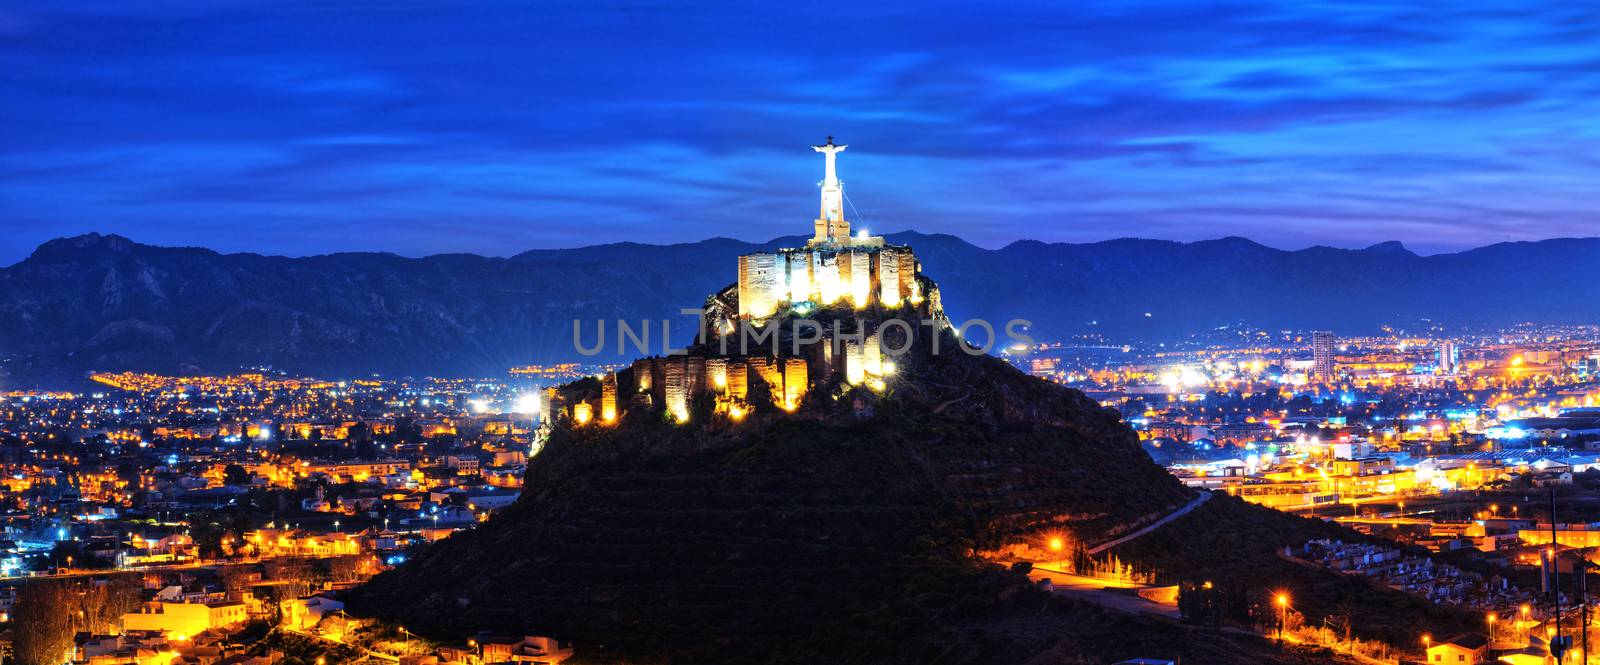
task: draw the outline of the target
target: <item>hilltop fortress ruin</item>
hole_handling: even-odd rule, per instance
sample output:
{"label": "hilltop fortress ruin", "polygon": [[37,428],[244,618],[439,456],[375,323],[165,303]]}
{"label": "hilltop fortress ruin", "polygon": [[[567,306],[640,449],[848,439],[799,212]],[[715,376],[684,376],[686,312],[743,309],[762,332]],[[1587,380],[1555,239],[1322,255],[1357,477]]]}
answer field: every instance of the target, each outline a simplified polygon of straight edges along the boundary
{"label": "hilltop fortress ruin", "polygon": [[760,252],[741,256],[738,262],[737,315],[744,319],[764,320],[784,308],[806,303],[824,306],[846,301],[858,309],[876,305],[892,309],[904,302],[919,306],[924,300],[924,287],[917,279],[920,269],[911,247],[887,245],[882,237],[869,235],[864,231],[852,236],[850,222],[844,218],[842,184],[837,177],[836,156],[848,146],[834,144],[830,136],[826,144],[812,148],[825,156],[825,176],[821,184],[820,214],[814,221],[814,234],[804,248],[788,248],[773,252]]}
{"label": "hilltop fortress ruin", "polygon": [[844,192],[837,174],[837,155],[847,148],[829,139],[813,149],[825,158],[819,214],[813,223],[814,233],[805,246],[739,256],[736,282],[707,298],[696,342],[681,354],[638,359],[625,369],[547,391],[543,399],[544,425],[605,426],[642,409],[681,423],[708,416],[736,422],[763,408],[797,411],[821,387],[836,395],[856,389],[883,392],[896,368],[893,358],[921,338],[939,335],[949,329],[936,284],[921,273],[921,265],[910,246],[886,244],[884,237],[852,232],[844,213]]}

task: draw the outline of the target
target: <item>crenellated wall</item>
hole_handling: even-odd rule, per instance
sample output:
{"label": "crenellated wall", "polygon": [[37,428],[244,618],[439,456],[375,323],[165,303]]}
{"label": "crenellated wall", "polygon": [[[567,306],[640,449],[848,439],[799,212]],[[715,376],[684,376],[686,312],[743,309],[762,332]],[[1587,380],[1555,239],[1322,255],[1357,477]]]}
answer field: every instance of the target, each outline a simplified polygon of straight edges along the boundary
{"label": "crenellated wall", "polygon": [[598,390],[594,379],[547,391],[540,405],[556,419],[565,419],[575,425],[611,425],[636,408],[665,413],[675,422],[689,421],[697,398],[708,395],[714,399],[715,413],[737,421],[751,413],[750,388],[759,382],[777,408],[792,412],[804,405],[813,388],[838,375],[847,385],[882,391],[896,366],[885,354],[885,344],[902,349],[907,342],[900,327],[886,343],[882,322],[863,322],[863,327],[842,332],[837,340],[828,338],[801,347],[799,355],[693,355],[706,350],[706,346],[695,347],[689,355],[636,359],[628,368],[598,377]]}

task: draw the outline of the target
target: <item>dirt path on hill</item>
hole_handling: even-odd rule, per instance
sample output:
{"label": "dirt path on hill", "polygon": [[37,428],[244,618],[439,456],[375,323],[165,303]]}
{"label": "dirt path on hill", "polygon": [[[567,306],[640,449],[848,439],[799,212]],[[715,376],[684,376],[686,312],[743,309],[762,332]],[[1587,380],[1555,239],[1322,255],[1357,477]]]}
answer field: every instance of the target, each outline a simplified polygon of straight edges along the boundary
{"label": "dirt path on hill", "polygon": [[1086,553],[1090,555],[1094,555],[1143,536],[1187,514],[1210,499],[1212,495],[1210,491],[1201,490],[1198,496],[1183,506],[1152,523],[1135,531],[1110,541],[1089,548]]}

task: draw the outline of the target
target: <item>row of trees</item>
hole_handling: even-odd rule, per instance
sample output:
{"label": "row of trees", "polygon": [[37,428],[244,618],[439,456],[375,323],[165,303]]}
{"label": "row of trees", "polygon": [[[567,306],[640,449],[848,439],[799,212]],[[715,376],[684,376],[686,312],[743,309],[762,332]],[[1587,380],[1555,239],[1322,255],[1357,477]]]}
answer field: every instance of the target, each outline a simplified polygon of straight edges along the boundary
{"label": "row of trees", "polygon": [[1096,557],[1088,554],[1082,547],[1074,545],[1068,560],[1071,573],[1101,579],[1142,584],[1150,584],[1155,582],[1159,573],[1154,567],[1140,563],[1126,562],[1109,553],[1102,557]]}
{"label": "row of trees", "polygon": [[85,578],[29,581],[20,590],[12,612],[15,658],[19,665],[56,665],[65,661],[72,644],[73,635],[78,632],[109,633],[120,627],[121,615],[139,610],[141,602],[141,586],[137,577],[128,574],[99,579]]}

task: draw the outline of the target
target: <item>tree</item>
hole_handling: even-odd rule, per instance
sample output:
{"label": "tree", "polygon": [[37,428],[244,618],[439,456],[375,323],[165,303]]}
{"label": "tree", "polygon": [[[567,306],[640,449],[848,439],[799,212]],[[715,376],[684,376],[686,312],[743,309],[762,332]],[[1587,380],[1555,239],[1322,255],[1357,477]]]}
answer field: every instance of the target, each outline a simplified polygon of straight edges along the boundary
{"label": "tree", "polygon": [[329,579],[334,582],[354,582],[360,580],[362,569],[370,566],[364,565],[364,555],[348,555],[329,558],[325,560],[328,570]]}
{"label": "tree", "polygon": [[225,521],[226,527],[226,531],[232,537],[242,541],[246,540],[252,531],[250,515],[243,510],[236,509],[229,513]]}
{"label": "tree", "polygon": [[67,584],[67,598],[72,604],[67,613],[69,620],[75,619],[74,630],[102,634],[114,632],[120,626],[122,615],[138,610],[141,603],[140,586],[135,576],[122,575],[103,579]]}
{"label": "tree", "polygon": [[227,464],[224,469],[224,484],[232,486],[240,486],[249,485],[251,481],[251,476],[245,468],[237,464]]}
{"label": "tree", "polygon": [[356,456],[363,459],[375,459],[377,455],[377,449],[375,445],[371,426],[363,422],[359,422],[348,429],[348,438],[354,447]]}
{"label": "tree", "polygon": [[1338,614],[1340,617],[1344,634],[1342,639],[1346,642],[1350,642],[1352,638],[1353,619],[1359,608],[1359,594],[1363,591],[1362,584],[1353,579],[1346,584],[1337,607]]}
{"label": "tree", "polygon": [[224,591],[228,594],[228,598],[236,598],[243,594],[253,582],[260,578],[253,574],[253,567],[244,565],[221,566],[219,573]]}
{"label": "tree", "polygon": [[22,587],[13,608],[14,638],[14,655],[18,665],[57,665],[65,661],[70,647],[73,633],[69,593],[63,581],[34,581]]}
{"label": "tree", "polygon": [[120,628],[123,615],[139,611],[143,603],[142,581],[139,577],[132,575],[123,575],[109,580],[106,590],[107,596],[104,605],[104,614],[115,627]]}
{"label": "tree", "polygon": [[191,517],[191,525],[188,533],[196,546],[199,556],[203,559],[213,559],[221,557],[223,553],[222,545],[227,532],[221,523],[222,515],[207,513],[198,513]]}

